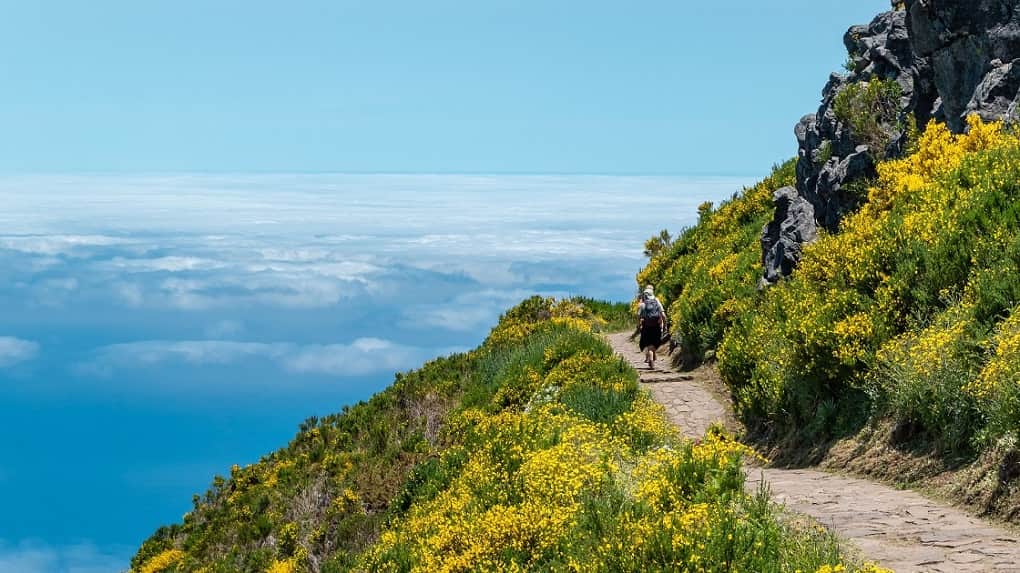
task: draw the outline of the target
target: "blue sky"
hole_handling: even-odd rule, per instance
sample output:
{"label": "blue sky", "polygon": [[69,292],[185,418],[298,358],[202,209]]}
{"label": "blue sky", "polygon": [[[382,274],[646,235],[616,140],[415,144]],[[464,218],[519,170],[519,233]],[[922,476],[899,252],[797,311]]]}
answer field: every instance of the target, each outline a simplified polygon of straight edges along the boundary
{"label": "blue sky", "polygon": [[88,2],[5,2],[0,36],[0,85],[0,171],[277,171],[493,173],[760,174],[771,165],[796,153],[791,127],[803,114],[815,110],[824,80],[846,60],[841,38],[848,25],[865,22],[890,4],[886,1],[788,0],[783,2],[651,0],[644,2],[517,0],[436,0],[425,2],[317,0],[293,1],[97,0]]}

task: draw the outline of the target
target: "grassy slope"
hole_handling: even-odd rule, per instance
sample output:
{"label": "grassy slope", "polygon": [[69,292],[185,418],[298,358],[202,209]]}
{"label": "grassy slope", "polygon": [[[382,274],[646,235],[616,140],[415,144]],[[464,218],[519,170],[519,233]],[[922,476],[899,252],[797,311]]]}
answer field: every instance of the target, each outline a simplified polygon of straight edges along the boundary
{"label": "grassy slope", "polygon": [[844,221],[838,234],[824,236],[806,250],[802,264],[791,278],[761,293],[753,287],[760,272],[757,236],[768,213],[765,192],[789,181],[789,166],[782,166],[766,181],[705,216],[670,250],[655,258],[638,276],[638,283],[657,283],[669,305],[671,316],[696,356],[713,355],[746,423],[776,444],[819,444],[858,434],[882,448],[901,451],[900,464],[884,466],[900,473],[912,458],[929,469],[913,475],[918,480],[948,468],[969,467],[962,495],[973,496],[975,487],[992,489],[979,495],[985,508],[1016,516],[1017,437],[1020,431],[1020,325],[1015,312],[1020,294],[1020,139],[998,126],[973,122],[967,136],[952,136],[940,124],[929,127],[912,156],[883,164],[861,210]]}
{"label": "grassy slope", "polygon": [[393,385],[370,400],[322,420],[309,420],[290,444],[249,467],[235,468],[229,478],[218,478],[181,524],[162,528],[144,543],[132,563],[135,571],[330,571],[539,570],[636,571],[683,567],[693,571],[816,571],[842,560],[834,540],[821,532],[794,530],[780,519],[765,495],[746,495],[740,463],[744,448],[714,433],[697,445],[680,439],[647,394],[638,389],[635,373],[592,331],[607,326],[592,310],[623,324],[629,312],[626,306],[532,298],[507,313],[482,347],[469,353],[431,362],[417,371],[399,376]]}

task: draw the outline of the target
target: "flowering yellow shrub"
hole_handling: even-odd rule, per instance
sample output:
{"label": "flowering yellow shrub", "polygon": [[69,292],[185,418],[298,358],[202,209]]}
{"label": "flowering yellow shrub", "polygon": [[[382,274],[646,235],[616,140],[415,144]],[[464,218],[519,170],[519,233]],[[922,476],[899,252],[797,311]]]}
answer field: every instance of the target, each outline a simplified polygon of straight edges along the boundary
{"label": "flowering yellow shrub", "polygon": [[[751,452],[715,430],[698,443],[682,439],[657,404],[638,385],[636,373],[592,330],[600,324],[590,309],[598,306],[556,302],[535,297],[508,311],[488,341],[477,351],[432,362],[420,371],[399,375],[393,385],[366,405],[355,406],[326,424],[309,419],[289,446],[249,466],[232,468],[229,480],[218,478],[182,524],[164,528],[143,545],[133,564],[144,573],[179,570],[298,572],[317,568],[323,571],[616,571],[683,570],[695,572],[813,570],[840,557],[833,538],[790,529],[776,516],[768,498],[745,493],[740,460]],[[439,394],[454,405],[445,410],[428,410]],[[807,541],[823,548],[814,555],[801,555]]]}
{"label": "flowering yellow shrub", "polygon": [[176,565],[186,556],[183,551],[176,549],[169,549],[149,559],[138,571],[138,573],[160,573],[166,571],[176,571]]}
{"label": "flowering yellow shrub", "polygon": [[[715,429],[698,442],[684,441],[664,418],[664,410],[644,392],[626,400],[626,407],[607,422],[562,398],[541,402],[523,411],[467,408],[451,417],[449,432],[460,437],[468,456],[458,474],[435,496],[412,505],[360,559],[357,570],[430,572],[559,570],[566,571],[633,571],[674,569],[704,572],[726,570],[762,571],[765,563],[776,564],[796,558],[783,553],[781,540],[791,536],[764,505],[753,505],[744,491],[742,461],[754,452]],[[605,346],[567,346],[556,340],[542,351],[540,386],[566,392],[588,389],[602,395],[630,396],[635,390],[632,372],[619,372],[619,361]],[[735,558],[733,547],[750,547]],[[527,371],[537,376],[540,370],[527,366]]]}
{"label": "flowering yellow shrub", "polygon": [[655,509],[666,512],[685,505],[690,493],[683,490],[684,482],[676,480],[676,475],[684,471],[706,472],[719,471],[741,472],[740,461],[746,456],[753,459],[757,456],[750,448],[710,431],[703,442],[679,449],[667,448],[657,449],[642,458],[635,469],[633,476],[636,483],[635,496]]}
{"label": "flowering yellow shrub", "polygon": [[[838,233],[824,234],[804,249],[803,259],[793,276],[760,295],[756,293],[733,307],[742,309],[724,336],[717,353],[721,372],[737,398],[739,410],[753,418],[775,420],[823,433],[837,431],[842,413],[855,410],[832,405],[865,392],[882,402],[877,409],[920,425],[933,434],[952,434],[961,427],[963,434],[948,436],[953,448],[962,447],[996,407],[987,401],[990,373],[974,380],[979,342],[1020,296],[1020,138],[997,123],[984,123],[976,116],[969,118],[967,133],[954,134],[941,124],[931,124],[919,139],[916,153],[878,165],[878,174],[861,209],[843,219]],[[703,257],[705,264],[722,265],[718,258]],[[684,294],[691,299],[710,294]]]}
{"label": "flowering yellow shrub", "polygon": [[293,558],[283,560],[275,560],[269,567],[265,573],[296,573],[298,565],[297,559]]}
{"label": "flowering yellow shrub", "polygon": [[1020,385],[1020,312],[1016,308],[1010,317],[1001,324],[997,333],[989,345],[993,348],[991,357],[978,376],[968,387],[969,391],[979,398],[994,399],[1006,393],[1015,392],[1014,386]]}
{"label": "flowering yellow shrub", "polygon": [[[571,530],[575,523],[581,494],[594,488],[606,471],[602,463],[606,452],[601,444],[621,445],[608,435],[608,430],[547,405],[525,413],[504,412],[490,417],[476,411],[467,414],[474,436],[481,446],[466,464],[460,476],[435,500],[411,510],[399,529],[385,534],[367,556],[367,569],[387,570],[390,555],[399,547],[408,552],[420,571],[503,570],[508,554],[517,555],[517,565],[547,557],[556,547],[565,531]],[[551,436],[558,436],[558,443],[550,444]]]}
{"label": "flowering yellow shrub", "polygon": [[579,302],[570,299],[557,301],[551,298],[533,297],[503,317],[489,335],[487,345],[491,347],[504,346],[520,342],[538,329],[552,325],[561,326],[574,329],[580,332],[591,332],[600,326],[605,324],[605,320],[592,314]]}
{"label": "flowering yellow shrub", "polygon": [[678,429],[666,419],[664,406],[654,401],[648,393],[642,392],[637,396],[632,405],[631,409],[619,415],[614,422],[612,429],[614,435],[629,439],[634,444],[645,444],[670,443],[679,437]]}
{"label": "flowering yellow shrub", "polygon": [[1001,323],[986,344],[988,351],[987,360],[978,375],[967,385],[966,390],[977,399],[982,410],[989,419],[989,426],[994,436],[1008,435],[1014,438],[1020,436],[1020,307],[1015,307],[1008,318]]}
{"label": "flowering yellow shrub", "polygon": [[973,340],[974,322],[970,312],[971,304],[961,303],[936,317],[931,324],[922,329],[908,331],[885,343],[876,353],[877,362],[907,368],[911,377],[930,377],[946,367],[956,354]]}

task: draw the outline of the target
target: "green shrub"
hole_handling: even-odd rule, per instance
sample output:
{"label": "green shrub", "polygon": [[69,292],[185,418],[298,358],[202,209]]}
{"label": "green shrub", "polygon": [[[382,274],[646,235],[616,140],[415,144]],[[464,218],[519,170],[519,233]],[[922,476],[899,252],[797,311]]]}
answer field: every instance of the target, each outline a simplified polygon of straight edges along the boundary
{"label": "green shrub", "polygon": [[910,332],[885,345],[877,357],[877,366],[873,373],[882,404],[905,431],[900,432],[899,439],[923,437],[941,451],[958,455],[970,453],[973,439],[984,423],[976,401],[965,389],[977,372],[980,364],[979,343],[985,333],[975,332],[975,325],[964,306],[955,306],[941,315],[926,329]]}
{"label": "green shrub", "polygon": [[885,159],[886,150],[891,141],[891,133],[901,130],[900,119],[900,99],[902,95],[902,89],[894,79],[881,80],[876,78],[869,81],[846,84],[833,99],[833,111],[838,121],[849,126],[854,137],[862,143],[868,146],[873,157],[877,160]]}

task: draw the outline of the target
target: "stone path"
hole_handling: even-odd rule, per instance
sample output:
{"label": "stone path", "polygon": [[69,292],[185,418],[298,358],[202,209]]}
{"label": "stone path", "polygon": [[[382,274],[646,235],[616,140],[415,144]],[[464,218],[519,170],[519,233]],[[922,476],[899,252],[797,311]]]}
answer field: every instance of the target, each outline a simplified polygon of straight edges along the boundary
{"label": "stone path", "polygon": [[[763,477],[776,501],[795,511],[812,517],[858,547],[865,558],[900,573],[923,572],[951,573],[1020,572],[1020,538],[1006,530],[989,525],[956,508],[941,505],[918,494],[863,480],[812,470],[790,470],[748,467],[748,489],[756,490]],[[615,351],[631,363],[639,373],[642,384],[666,408],[669,419],[688,436],[699,437],[715,421],[725,422],[729,410],[705,387],[710,375],[704,370],[681,374],[667,367],[666,360],[660,360],[656,370],[649,370],[634,342],[628,340],[629,332],[607,337]]]}

